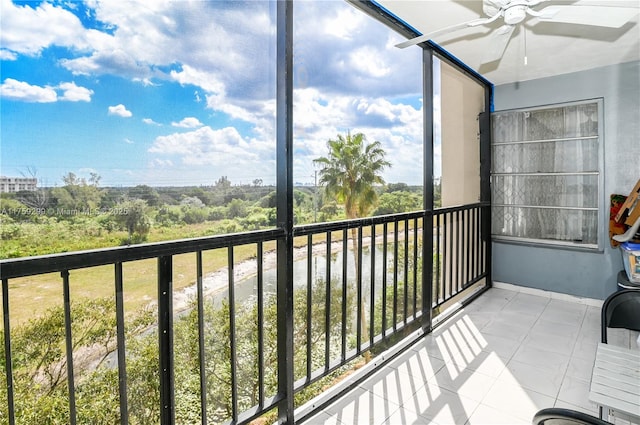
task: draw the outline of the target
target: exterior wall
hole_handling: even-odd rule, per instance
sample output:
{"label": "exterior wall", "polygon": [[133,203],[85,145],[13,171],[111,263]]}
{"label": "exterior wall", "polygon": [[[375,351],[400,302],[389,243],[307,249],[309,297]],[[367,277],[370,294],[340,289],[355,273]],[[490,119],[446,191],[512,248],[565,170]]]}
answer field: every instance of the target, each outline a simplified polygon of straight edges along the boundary
{"label": "exterior wall", "polygon": [[[440,106],[441,110],[440,137],[442,174],[441,183],[441,207],[449,207],[475,203],[480,201],[480,149],[478,116],[485,109],[485,87],[445,62],[440,62]],[[471,219],[467,216],[465,225],[465,213],[450,216],[446,224],[442,224],[441,232],[450,235],[447,239],[440,239],[442,250],[447,253],[439,257],[441,270],[446,270],[454,277],[462,279],[469,261],[468,250],[467,255],[463,254],[464,241],[471,241],[475,236],[468,225]],[[443,283],[437,295],[440,300],[446,298],[446,283]],[[478,287],[484,286],[487,282],[483,279],[476,283]]]}
{"label": "exterior wall", "polygon": [[640,176],[640,61],[632,62],[547,78],[497,86],[494,92],[495,110],[529,107],[596,98],[604,98],[604,167],[601,171],[604,177],[601,198],[599,229],[605,250],[592,252],[497,242],[493,241],[493,280],[513,284],[585,297],[603,299],[617,289],[616,275],[623,268],[620,250],[611,248],[608,237],[608,214],[609,196],[613,193],[628,194]]}
{"label": "exterior wall", "polygon": [[0,193],[11,193],[21,191],[35,191],[37,188],[37,178],[4,177],[3,175],[0,179]]}
{"label": "exterior wall", "polygon": [[478,136],[479,132],[478,114],[484,111],[484,87],[451,66],[442,61],[441,74],[441,143],[442,161],[441,198],[443,207],[455,206],[478,202],[480,198],[480,148]]}

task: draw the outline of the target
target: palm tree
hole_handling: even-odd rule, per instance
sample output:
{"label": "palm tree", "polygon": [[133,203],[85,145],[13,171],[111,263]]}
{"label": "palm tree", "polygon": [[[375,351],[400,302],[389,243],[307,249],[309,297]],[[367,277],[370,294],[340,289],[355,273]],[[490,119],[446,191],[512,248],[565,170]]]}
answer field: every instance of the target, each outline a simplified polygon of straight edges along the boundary
{"label": "palm tree", "polygon": [[391,165],[385,158],[385,152],[378,141],[368,144],[365,135],[361,133],[351,134],[347,133],[346,137],[339,134],[336,140],[328,140],[329,155],[313,161],[321,166],[319,183],[324,186],[327,195],[336,199],[338,203],[344,205],[346,217],[352,219],[369,215],[376,204],[378,198],[375,189],[375,185],[384,185],[384,180],[380,174],[387,167]]}
{"label": "palm tree", "polygon": [[[381,185],[385,183],[380,173],[392,164],[385,160],[385,152],[380,142],[366,143],[366,138],[364,134],[358,133],[351,135],[349,131],[346,136],[338,134],[337,139],[328,141],[329,155],[313,161],[321,166],[319,183],[324,186],[326,195],[333,198],[340,204],[344,205],[346,217],[352,219],[369,215],[376,205],[378,198],[374,185]],[[357,228],[351,228],[351,235],[356,271],[359,267],[358,260],[358,251]],[[367,335],[364,305],[361,305],[362,331],[363,335]],[[368,361],[369,356],[365,356]]]}

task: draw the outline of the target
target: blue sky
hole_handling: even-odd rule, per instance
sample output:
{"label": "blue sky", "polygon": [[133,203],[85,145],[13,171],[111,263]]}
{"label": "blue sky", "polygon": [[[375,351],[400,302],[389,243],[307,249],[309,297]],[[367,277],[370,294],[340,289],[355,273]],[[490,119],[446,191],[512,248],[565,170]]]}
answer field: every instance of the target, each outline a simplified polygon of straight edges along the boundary
{"label": "blue sky", "polygon": [[[102,177],[102,186],[165,185],[208,185],[224,175],[233,183],[250,183],[259,178],[266,184],[275,182],[275,3],[264,1],[170,1],[157,0],[16,2],[0,0],[0,61],[0,173],[14,177],[34,168],[43,186],[61,185],[61,177],[70,171],[84,178],[94,171]],[[422,140],[421,51],[418,47],[402,50],[393,47],[402,37],[340,0],[295,2],[294,179],[299,182],[313,182],[313,159],[326,154],[326,140],[346,131],[363,132],[370,141],[381,141],[393,166],[384,174],[387,181],[420,184]]]}

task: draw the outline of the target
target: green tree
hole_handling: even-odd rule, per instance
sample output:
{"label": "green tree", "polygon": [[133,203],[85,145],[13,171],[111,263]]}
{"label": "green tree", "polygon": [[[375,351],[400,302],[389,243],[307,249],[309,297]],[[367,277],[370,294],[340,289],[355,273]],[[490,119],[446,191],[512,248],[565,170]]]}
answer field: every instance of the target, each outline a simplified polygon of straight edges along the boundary
{"label": "green tree", "polygon": [[[324,190],[327,196],[335,199],[338,203],[343,205],[347,219],[354,219],[360,217],[368,216],[377,204],[378,196],[375,189],[376,185],[384,185],[385,182],[381,174],[383,170],[391,165],[385,158],[385,152],[378,140],[367,144],[365,134],[359,133],[352,135],[349,131],[346,136],[338,135],[336,139],[331,139],[327,142],[329,153],[327,157],[318,158],[314,162],[320,166],[319,177],[319,183],[324,186]],[[357,254],[358,250],[357,230],[354,226],[351,230],[351,235],[356,271],[359,267]],[[364,334],[366,334],[366,320],[362,320]]]}
{"label": "green tree", "polygon": [[112,213],[116,222],[128,232],[128,240],[123,242],[129,243],[140,243],[146,241],[149,232],[151,228],[151,221],[147,213],[147,202],[136,198],[136,200],[126,201],[114,208]]}
{"label": "green tree", "polygon": [[140,199],[146,201],[149,206],[158,206],[160,201],[160,196],[156,190],[149,186],[145,185],[138,185],[133,187],[128,190],[128,197],[135,199]]}
{"label": "green tree", "polygon": [[56,202],[57,207],[66,210],[73,210],[94,209],[99,207],[104,194],[99,187],[100,176],[92,172],[89,181],[83,178],[77,177],[74,173],[70,172],[61,178],[65,186],[52,189],[51,196]]}
{"label": "green tree", "polygon": [[325,193],[339,203],[344,205],[346,217],[350,219],[369,215],[375,206],[378,198],[375,185],[384,185],[384,180],[381,175],[382,171],[391,165],[385,158],[385,152],[380,142],[367,143],[365,135],[361,133],[351,134],[347,133],[346,137],[338,134],[337,139],[328,141],[329,155],[313,161],[321,167],[319,184],[324,186]]}
{"label": "green tree", "polygon": [[434,180],[434,208],[438,208],[442,207],[442,191],[441,178],[437,178],[435,179]]}
{"label": "green tree", "polygon": [[[13,389],[16,395],[16,423],[61,424],[68,423],[68,383],[66,377],[65,327],[64,308],[59,306],[48,310],[40,317],[36,317],[23,324],[12,329],[12,345]],[[74,357],[74,372],[76,376],[76,400],[78,409],[79,423],[94,423],[98,424],[117,423],[118,405],[111,402],[117,395],[117,370],[103,366],[106,358],[115,348],[116,331],[115,304],[113,298],[90,299],[71,301],[71,330],[73,335],[72,348],[74,353],[84,353]],[[88,367],[93,367],[110,373],[115,379],[100,376],[100,383],[93,379],[96,375],[89,377],[81,376]],[[7,419],[7,406],[4,402],[0,407],[0,418]],[[0,368],[5,369],[5,356],[1,355]],[[82,419],[90,410],[91,420]],[[93,408],[84,409],[90,402]]]}
{"label": "green tree", "polygon": [[385,193],[380,196],[378,208],[375,210],[375,214],[378,215],[400,213],[418,210],[422,208],[422,200],[420,195],[406,191],[392,191],[394,192]]}
{"label": "green tree", "polygon": [[230,201],[227,206],[227,217],[231,219],[238,218],[246,216],[247,211],[247,207],[245,202],[237,198]]}
{"label": "green tree", "polygon": [[391,193],[392,192],[405,191],[409,191],[409,186],[405,183],[399,182],[401,183],[389,183],[387,186],[387,192]]}

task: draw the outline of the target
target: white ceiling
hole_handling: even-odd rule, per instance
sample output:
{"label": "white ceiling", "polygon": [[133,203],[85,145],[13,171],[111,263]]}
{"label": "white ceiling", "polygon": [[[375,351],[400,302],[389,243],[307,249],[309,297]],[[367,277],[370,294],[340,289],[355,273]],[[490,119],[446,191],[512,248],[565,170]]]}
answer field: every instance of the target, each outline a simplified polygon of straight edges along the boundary
{"label": "white ceiling", "polygon": [[[434,39],[436,43],[496,85],[533,79],[583,70],[618,63],[640,60],[640,29],[639,16],[635,15],[632,21],[617,29],[594,26],[544,22],[530,16],[517,26],[501,60],[482,65],[483,51],[488,47],[489,33],[502,25],[501,19],[489,25],[463,29]],[[456,24],[484,17],[481,0],[377,0],[379,4],[423,34]],[[546,1],[533,9],[540,10],[550,5],[590,5],[637,8],[640,13],[640,0],[579,0],[575,1]],[[525,66],[525,53],[528,62]]]}

